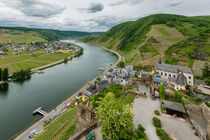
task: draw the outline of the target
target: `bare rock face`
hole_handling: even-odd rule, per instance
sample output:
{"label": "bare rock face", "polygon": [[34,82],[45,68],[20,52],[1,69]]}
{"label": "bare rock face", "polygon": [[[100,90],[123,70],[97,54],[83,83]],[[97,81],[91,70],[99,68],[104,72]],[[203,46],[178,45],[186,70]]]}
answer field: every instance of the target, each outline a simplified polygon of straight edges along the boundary
{"label": "bare rock face", "polygon": [[190,105],[186,106],[187,110],[187,112],[192,123],[200,136],[203,140],[210,140],[210,110],[204,103],[199,106],[194,105]]}

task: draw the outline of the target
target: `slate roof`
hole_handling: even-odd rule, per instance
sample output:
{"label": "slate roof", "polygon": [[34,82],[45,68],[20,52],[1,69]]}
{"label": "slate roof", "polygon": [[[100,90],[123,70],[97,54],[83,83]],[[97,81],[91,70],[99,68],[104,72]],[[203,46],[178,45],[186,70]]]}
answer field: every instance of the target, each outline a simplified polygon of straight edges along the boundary
{"label": "slate roof", "polygon": [[171,81],[175,82],[176,80],[177,79],[173,77],[169,77],[168,80]]}
{"label": "slate roof", "polygon": [[175,83],[179,85],[185,86],[187,83],[186,82],[186,78],[183,73],[182,73],[178,75],[176,80]]}
{"label": "slate roof", "polygon": [[101,80],[101,82],[100,80],[98,84],[99,90],[100,92],[104,87],[108,87],[110,85],[108,81],[109,80]]}
{"label": "slate roof", "polygon": [[164,100],[163,103],[164,108],[176,111],[184,113],[186,113],[186,112],[182,104],[180,103],[173,102]]}
{"label": "slate roof", "polygon": [[176,73],[182,72],[183,73],[193,74],[191,69],[190,68],[180,67],[175,65],[165,64],[157,64],[156,66],[156,70],[167,71],[167,72]]}
{"label": "slate roof", "polygon": [[203,80],[195,79],[196,86],[197,85],[205,85],[205,81]]}
{"label": "slate roof", "polygon": [[0,54],[6,54],[6,53],[0,50]]}
{"label": "slate roof", "polygon": [[163,83],[165,85],[167,85],[167,80],[161,78],[155,77],[154,78],[154,83],[160,83],[158,84]]}

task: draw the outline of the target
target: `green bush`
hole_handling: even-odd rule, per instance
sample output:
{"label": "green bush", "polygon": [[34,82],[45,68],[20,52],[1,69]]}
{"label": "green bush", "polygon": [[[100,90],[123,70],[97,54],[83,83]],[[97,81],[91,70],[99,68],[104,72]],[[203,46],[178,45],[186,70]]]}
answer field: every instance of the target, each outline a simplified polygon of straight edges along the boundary
{"label": "green bush", "polygon": [[146,135],[144,131],[145,131],[145,128],[140,124],[139,123],[138,128],[134,133],[132,136],[132,140],[147,140],[147,139]]}
{"label": "green bush", "polygon": [[67,63],[68,62],[68,58],[64,58],[64,63]]}
{"label": "green bush", "polygon": [[139,130],[143,132],[145,131],[145,128],[140,124],[139,123],[138,128]]}
{"label": "green bush", "polygon": [[172,140],[169,136],[164,130],[165,129],[160,128],[156,128],[156,133],[159,137],[160,135],[161,140]]}
{"label": "green bush", "polygon": [[156,115],[160,115],[160,114],[159,110],[155,110],[154,112]]}
{"label": "green bush", "polygon": [[156,118],[158,117],[153,117],[153,120],[152,118],[154,126],[157,127],[161,128],[162,127],[160,119]]}
{"label": "green bush", "polygon": [[138,129],[136,132],[139,138],[143,138],[147,135],[145,133]]}

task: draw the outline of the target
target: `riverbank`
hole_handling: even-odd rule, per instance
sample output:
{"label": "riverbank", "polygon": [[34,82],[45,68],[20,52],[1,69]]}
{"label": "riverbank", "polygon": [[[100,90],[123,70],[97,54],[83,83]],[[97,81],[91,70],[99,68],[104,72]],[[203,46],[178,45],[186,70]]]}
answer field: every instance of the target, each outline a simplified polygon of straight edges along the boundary
{"label": "riverbank", "polygon": [[[54,66],[58,64],[65,63],[65,59],[60,59],[62,60],[59,60],[50,64],[46,65],[36,68],[32,69],[31,71],[32,73],[48,68]],[[75,52],[77,53],[73,55],[66,58],[68,61],[74,59],[72,58],[78,57],[83,54],[83,49],[81,46],[80,49],[78,52]]]}
{"label": "riverbank", "polygon": [[[61,60],[54,62],[50,64],[46,65],[36,68],[32,69],[31,72],[34,73],[39,72],[37,71],[43,70],[47,68],[49,68],[56,65],[63,63],[64,63],[64,59],[61,59]],[[76,56],[74,55],[72,56],[67,57],[68,61],[74,58]]]}
{"label": "riverbank", "polygon": [[121,59],[122,59],[120,55],[116,53],[113,52],[113,51],[109,51],[115,54],[115,55],[119,57],[118,58],[112,65],[105,69],[103,73],[101,73],[97,76],[91,80],[90,80],[86,83],[69,97],[56,107],[57,108],[52,110],[48,113],[42,118],[26,130],[15,138],[15,139],[19,140],[23,140],[28,139],[28,137],[31,131],[38,128],[42,128],[43,131],[43,127],[44,121],[45,121],[49,119],[54,115],[52,114],[58,114],[59,112],[59,115],[63,113],[65,110],[67,103],[69,103],[72,99],[76,97],[81,90],[82,89],[89,87],[90,84],[94,83],[94,82],[97,78],[101,76],[106,72],[108,72],[109,69],[113,67],[117,67],[116,66]]}
{"label": "riverbank", "polygon": [[[108,51],[113,53],[119,57],[117,58],[119,58],[124,62],[125,62],[125,58],[121,56],[118,52],[115,51],[99,45],[98,44],[90,43],[85,43],[87,44],[96,46],[104,49]],[[84,43],[86,42],[83,42],[79,40],[78,42]]]}

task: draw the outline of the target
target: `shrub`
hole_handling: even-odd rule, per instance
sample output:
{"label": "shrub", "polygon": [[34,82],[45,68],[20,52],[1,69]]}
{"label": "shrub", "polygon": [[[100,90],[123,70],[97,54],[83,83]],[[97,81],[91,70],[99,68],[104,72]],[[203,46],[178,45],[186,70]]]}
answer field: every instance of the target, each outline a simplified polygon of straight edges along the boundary
{"label": "shrub", "polygon": [[145,131],[145,128],[140,124],[139,123],[138,128],[134,133],[132,136],[132,139],[130,140],[147,140],[147,139],[146,135],[144,131]]}
{"label": "shrub", "polygon": [[65,58],[64,61],[64,63],[67,63],[68,62],[68,58]]}
{"label": "shrub", "polygon": [[143,132],[145,131],[145,128],[140,124],[139,123],[138,128],[139,130]]}
{"label": "shrub", "polygon": [[161,128],[162,127],[160,119],[156,118],[158,117],[153,117],[153,120],[152,118],[154,126],[157,127]]}
{"label": "shrub", "polygon": [[160,114],[159,110],[155,110],[154,112],[156,115],[160,115]]}
{"label": "shrub", "polygon": [[160,135],[161,140],[172,140],[169,136],[164,130],[165,129],[160,128],[156,128],[156,133],[159,137]]}
{"label": "shrub", "polygon": [[139,138],[143,138],[147,135],[142,131],[140,131],[139,128],[136,132]]}

